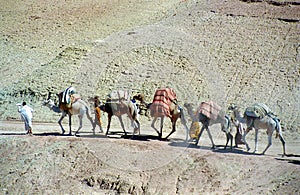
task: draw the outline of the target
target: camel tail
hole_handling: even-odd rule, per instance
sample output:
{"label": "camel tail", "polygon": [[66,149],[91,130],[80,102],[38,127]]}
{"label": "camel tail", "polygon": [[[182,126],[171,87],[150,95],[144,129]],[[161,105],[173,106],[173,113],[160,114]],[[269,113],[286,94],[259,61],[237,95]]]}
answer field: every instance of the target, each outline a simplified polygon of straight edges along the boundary
{"label": "camel tail", "polygon": [[89,106],[83,101],[80,102],[84,105],[84,106],[86,110],[86,114],[88,119],[92,122],[91,110]]}
{"label": "camel tail", "polygon": [[86,105],[85,104],[87,117],[91,120],[92,120],[91,112],[90,107],[89,107]]}

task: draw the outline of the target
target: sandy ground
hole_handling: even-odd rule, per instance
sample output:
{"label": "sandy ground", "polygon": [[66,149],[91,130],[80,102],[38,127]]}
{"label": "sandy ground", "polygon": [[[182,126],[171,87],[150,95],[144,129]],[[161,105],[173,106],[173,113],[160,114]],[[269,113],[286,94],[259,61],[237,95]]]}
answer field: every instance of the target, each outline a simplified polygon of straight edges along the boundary
{"label": "sandy ground", "polygon": [[[298,1],[244,1],[234,0],[220,1],[216,0],[202,1],[163,0],[155,1],[125,0],[43,1],[24,0],[8,1],[0,0],[0,50],[0,136],[1,170],[0,193],[7,194],[273,194],[299,194],[299,154],[300,107],[299,32],[300,9]],[[142,135],[133,139],[123,136],[118,121],[114,119],[111,133],[108,137],[101,133],[93,134],[87,120],[78,137],[60,135],[60,129],[56,122],[60,116],[41,106],[43,100],[49,97],[57,101],[56,94],[72,84],[84,100],[98,94],[103,101],[112,89],[124,88],[131,89],[133,93],[143,93],[149,103],[158,87],[171,86],[176,92],[180,105],[189,102],[199,105],[200,101],[215,100],[225,111],[229,104],[235,102],[243,109],[255,102],[266,103],[281,120],[288,156],[281,158],[281,142],[273,137],[273,144],[264,156],[252,153],[254,146],[254,133],[250,132],[247,138],[252,149],[248,154],[243,147],[223,150],[225,136],[217,125],[212,127],[213,137],[219,147],[212,151],[207,132],[203,134],[198,147],[184,141],[185,133],[181,125],[177,125],[178,131],[167,141],[158,140],[147,119],[141,117]],[[34,109],[34,136],[25,136],[15,104],[26,100]],[[263,150],[267,142],[264,129],[259,134],[259,153]],[[164,135],[169,132],[170,122],[165,120]],[[73,131],[78,127],[78,117],[73,117]],[[132,133],[129,122],[125,120],[128,131]],[[107,119],[106,115],[102,113],[105,128]],[[66,118],[64,125],[67,130]],[[190,118],[186,116],[190,125]]]}
{"label": "sandy ground", "polygon": [[[281,142],[277,139],[273,139],[274,143],[265,155],[253,154],[251,150],[247,153],[243,144],[236,148],[224,150],[225,136],[219,129],[218,125],[212,126],[212,133],[215,141],[218,146],[216,150],[211,150],[211,144],[206,133],[204,133],[197,148],[193,143],[184,142],[185,136],[183,128],[179,126],[177,132],[167,141],[158,140],[153,130],[147,125],[142,126],[142,134],[132,139],[128,137],[123,137],[117,124],[112,128],[112,134],[107,137],[102,133],[97,132],[94,136],[87,123],[77,136],[61,136],[58,124],[52,123],[34,123],[34,136],[24,136],[23,123],[2,121],[0,125],[1,155],[1,189],[4,194],[27,193],[51,194],[55,193],[74,194],[172,194],[294,194],[300,193],[299,184],[299,166],[300,162],[299,139],[291,135],[285,135],[288,157],[281,157],[282,151]],[[259,153],[265,147],[267,138],[262,130],[259,135]],[[252,131],[247,137],[253,151],[254,145],[254,135]]]}

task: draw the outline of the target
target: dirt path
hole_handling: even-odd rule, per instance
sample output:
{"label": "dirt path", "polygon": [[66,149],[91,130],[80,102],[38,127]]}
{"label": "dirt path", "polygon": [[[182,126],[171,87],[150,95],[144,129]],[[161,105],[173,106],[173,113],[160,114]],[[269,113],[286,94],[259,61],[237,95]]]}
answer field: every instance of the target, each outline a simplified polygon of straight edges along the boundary
{"label": "dirt path", "polygon": [[[192,144],[184,142],[184,134],[182,129],[168,141],[161,141],[145,126],[141,136],[134,139],[121,138],[121,134],[106,136],[99,133],[94,134],[85,127],[79,137],[69,136],[60,136],[57,124],[35,123],[34,137],[23,135],[22,123],[1,121],[0,125],[1,155],[1,182],[0,189],[5,192],[14,193],[93,193],[166,194],[197,194],[201,193],[228,194],[299,194],[300,171],[299,167],[300,159],[299,142],[290,137],[286,137],[288,157],[281,158],[281,145],[277,139],[264,156],[257,155],[245,152],[243,147],[225,150],[220,146],[215,150],[211,150],[207,134],[203,134],[200,143],[201,147],[196,147]],[[216,144],[223,145],[225,141],[225,135],[219,134],[218,127],[213,127],[213,134]],[[266,137],[261,132],[259,143],[260,152],[264,146]],[[249,133],[248,140],[253,146],[253,134]],[[114,128],[112,132],[121,132],[119,128]]]}

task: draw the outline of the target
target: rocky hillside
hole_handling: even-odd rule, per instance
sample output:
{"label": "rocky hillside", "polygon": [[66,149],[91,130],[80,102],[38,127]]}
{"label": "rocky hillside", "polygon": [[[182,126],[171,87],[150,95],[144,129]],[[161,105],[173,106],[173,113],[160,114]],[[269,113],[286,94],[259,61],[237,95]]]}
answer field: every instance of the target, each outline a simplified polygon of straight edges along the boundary
{"label": "rocky hillside", "polygon": [[198,103],[205,100],[214,100],[226,108],[230,102],[235,102],[243,108],[255,102],[265,102],[275,113],[279,115],[286,130],[299,132],[300,127],[299,80],[300,75],[299,62],[299,36],[300,2],[296,0],[288,1],[246,1],[230,0],[225,2],[216,0],[204,1],[139,1],[135,0],[113,1],[103,0],[99,1],[87,0],[79,2],[51,1],[36,2],[31,0],[19,1],[1,1],[1,30],[0,45],[1,49],[0,82],[0,119],[19,119],[15,104],[21,101],[27,101],[35,110],[35,120],[44,121],[57,120],[57,116],[41,105],[42,101],[48,97],[49,91],[55,99],[55,94],[72,84],[85,100],[97,94],[104,100],[110,90],[118,88],[132,89],[134,93],[145,93],[147,101],[151,101],[156,88],[163,86],[170,86],[174,88],[181,103],[186,102]]}

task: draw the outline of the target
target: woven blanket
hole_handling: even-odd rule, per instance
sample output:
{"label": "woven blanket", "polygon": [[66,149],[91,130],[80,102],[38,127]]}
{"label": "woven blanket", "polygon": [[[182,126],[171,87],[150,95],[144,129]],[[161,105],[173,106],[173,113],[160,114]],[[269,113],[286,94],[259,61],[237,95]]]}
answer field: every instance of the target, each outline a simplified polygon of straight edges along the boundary
{"label": "woven blanket", "polygon": [[209,102],[202,102],[199,107],[198,112],[199,113],[203,114],[204,115],[210,119],[214,119],[213,120],[217,119],[219,113],[221,109],[221,107],[216,103],[212,101],[207,101]]}
{"label": "woven blanket", "polygon": [[156,117],[163,116],[170,116],[170,109],[169,107],[172,101],[176,100],[176,94],[172,88],[164,88],[162,89],[158,89],[155,93],[152,103],[150,107],[151,112],[151,116],[158,116]]}
{"label": "woven blanket", "polygon": [[271,111],[265,104],[261,103],[256,103],[249,107],[247,107],[244,113],[244,115],[245,115],[249,117],[262,118],[268,114],[272,112]]}
{"label": "woven blanket", "polygon": [[116,101],[124,101],[122,100],[130,101],[131,96],[131,92],[128,90],[114,90],[109,94],[108,95],[108,99]]}

